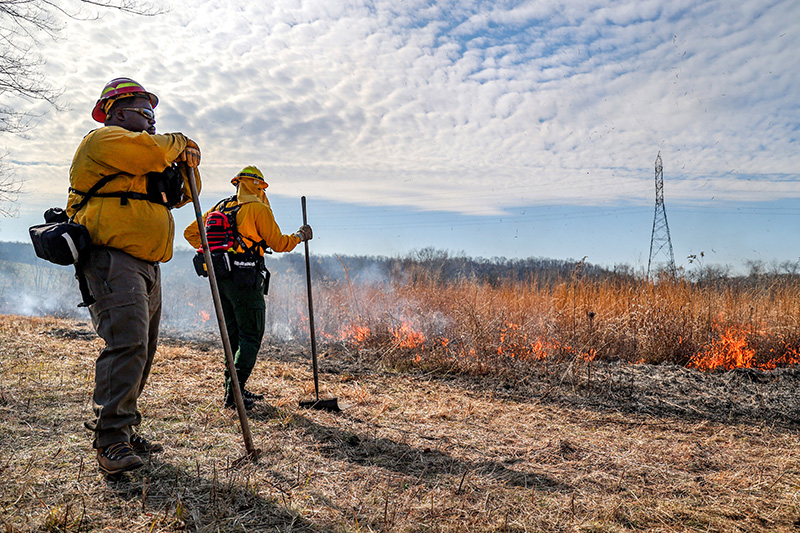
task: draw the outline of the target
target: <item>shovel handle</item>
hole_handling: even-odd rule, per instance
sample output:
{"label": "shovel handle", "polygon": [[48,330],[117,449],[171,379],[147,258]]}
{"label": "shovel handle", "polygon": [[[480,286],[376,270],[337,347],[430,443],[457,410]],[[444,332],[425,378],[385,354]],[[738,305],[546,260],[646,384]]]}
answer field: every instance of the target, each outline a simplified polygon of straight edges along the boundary
{"label": "shovel handle", "polygon": [[[319,401],[319,388],[318,367],[314,320],[312,291],[311,282],[310,264],[308,240],[304,240],[305,250],[305,261],[306,277],[308,300],[309,322],[310,336],[312,356],[312,366],[316,401]],[[303,225],[307,225],[306,196],[301,196],[301,202]]]}
{"label": "shovel handle", "polygon": [[257,457],[258,453],[254,445],[243,401],[242,393],[238,380],[233,355],[222,308],[220,296],[204,225],[197,187],[195,183],[195,171],[193,167],[189,167],[189,184],[194,208],[197,226],[200,234],[205,262],[208,274],[212,297],[218,322],[223,348],[226,358],[226,362],[231,378],[235,402],[239,417],[247,457]]}

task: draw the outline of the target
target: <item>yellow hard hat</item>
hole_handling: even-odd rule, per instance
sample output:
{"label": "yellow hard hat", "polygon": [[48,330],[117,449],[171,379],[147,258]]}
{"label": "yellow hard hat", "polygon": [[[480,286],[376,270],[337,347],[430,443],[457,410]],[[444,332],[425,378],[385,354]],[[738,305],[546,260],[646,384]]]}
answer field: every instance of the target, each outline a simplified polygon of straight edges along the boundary
{"label": "yellow hard hat", "polygon": [[238,185],[241,178],[250,178],[263,183],[262,188],[266,188],[268,185],[261,171],[257,167],[253,166],[247,166],[238,173],[230,182],[234,185]]}

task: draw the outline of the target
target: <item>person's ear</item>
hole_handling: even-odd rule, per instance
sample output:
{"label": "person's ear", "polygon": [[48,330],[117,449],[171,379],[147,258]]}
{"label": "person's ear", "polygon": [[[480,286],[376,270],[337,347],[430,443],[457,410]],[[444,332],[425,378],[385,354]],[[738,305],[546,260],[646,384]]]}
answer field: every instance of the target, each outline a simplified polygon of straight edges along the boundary
{"label": "person's ear", "polygon": [[115,124],[121,121],[122,119],[119,109],[112,109],[107,112],[106,118],[103,125]]}

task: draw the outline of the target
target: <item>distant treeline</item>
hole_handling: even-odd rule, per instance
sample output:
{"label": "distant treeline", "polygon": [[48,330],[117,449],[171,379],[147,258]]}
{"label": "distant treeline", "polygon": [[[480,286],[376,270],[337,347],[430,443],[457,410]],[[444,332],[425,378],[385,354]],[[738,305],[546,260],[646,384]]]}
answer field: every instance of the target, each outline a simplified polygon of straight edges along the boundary
{"label": "distant treeline", "polygon": [[11,242],[0,242],[0,260],[16,262],[28,264],[33,264],[42,259],[38,259],[34,252],[33,246],[29,243]]}
{"label": "distant treeline", "polygon": [[[312,278],[315,286],[315,310],[319,309],[320,325],[336,320],[340,310],[333,295],[348,294],[353,306],[366,305],[366,294],[382,294],[388,300],[396,301],[398,291],[435,288],[438,294],[445,294],[448,287],[456,291],[459,286],[478,287],[483,284],[502,291],[539,291],[546,295],[566,284],[571,292],[581,287],[616,287],[623,292],[649,289],[644,273],[624,264],[609,269],[580,260],[559,260],[544,258],[474,258],[431,248],[425,248],[401,257],[335,255],[311,255]],[[80,299],[74,268],[54,265],[36,257],[30,244],[0,242],[0,314],[11,314],[89,318],[88,309],[76,307]],[[187,249],[177,249],[172,260],[162,265],[162,328],[192,334],[214,332],[213,305],[207,279],[196,275],[192,262],[195,252]],[[285,339],[292,338],[303,328],[306,299],[304,254],[301,248],[290,253],[268,255],[265,260],[271,276],[268,300],[268,330],[271,335]],[[690,271],[679,270],[680,283],[716,291],[734,289],[734,294],[755,294],[768,295],[800,281],[800,263],[771,264],[751,263],[747,274],[733,276],[727,268],[702,266],[702,257],[692,263]],[[406,312],[399,309],[390,311],[392,315]]]}
{"label": "distant treeline", "polygon": [[[568,259],[564,260],[538,257],[520,258],[493,257],[489,258],[474,258],[433,248],[424,248],[400,257],[334,255],[312,256],[312,275],[319,280],[342,281],[349,276],[352,281],[422,281],[438,283],[451,283],[465,280],[485,282],[495,286],[505,283],[527,283],[540,287],[550,287],[565,281],[625,281],[642,280],[647,276],[643,269],[638,270],[625,263],[617,264],[610,268],[593,264],[583,260]],[[779,262],[745,261],[746,273],[735,273],[729,265],[704,265],[702,257],[691,256],[689,268],[679,268],[677,273],[680,280],[700,285],[715,285],[751,287],[800,278],[800,260]],[[303,272],[304,266],[302,253],[268,255],[267,264],[270,270]],[[656,281],[668,279],[667,272],[654,270],[653,277]]]}
{"label": "distant treeline", "polygon": [[[325,256],[315,257],[312,273],[320,276],[324,279],[341,280],[349,275],[353,281],[369,281],[377,276],[385,280],[400,281],[422,281],[438,283],[451,283],[465,280],[486,282],[495,285],[506,282],[530,282],[543,285],[551,285],[567,279],[605,279],[615,277],[634,277],[633,269],[624,265],[609,269],[589,263],[584,260],[562,260],[534,257],[521,259],[500,257],[488,258],[474,258],[433,248],[425,248],[401,257],[367,256]],[[287,255],[286,260],[300,261],[303,257]]]}
{"label": "distant treeline", "polygon": [[[518,281],[536,279],[542,282],[552,282],[577,276],[599,279],[615,276],[634,276],[633,269],[626,265],[618,265],[612,270],[582,261],[541,258],[509,259],[504,257],[487,258],[473,258],[432,248],[425,248],[401,257],[335,255],[312,255],[312,275],[319,280],[345,280],[349,276],[354,280],[387,280],[401,278],[405,279],[409,275],[426,276],[430,279],[449,282],[465,279],[485,281],[493,284],[507,280]],[[50,264],[37,258],[30,243],[0,242],[0,260],[42,266],[59,270],[66,268]],[[266,255],[266,264],[271,271],[304,271],[304,254],[295,253]],[[182,273],[192,272],[192,251],[181,249],[175,251],[173,259],[161,266],[166,276],[170,272]]]}
{"label": "distant treeline", "polygon": [[[399,257],[338,255],[311,255],[312,275],[316,281],[382,282],[423,280],[428,282],[449,283],[465,280],[486,282],[495,285],[508,282],[525,282],[547,287],[568,280],[627,280],[644,277],[645,272],[637,271],[628,264],[617,264],[610,268],[593,264],[583,260],[568,259],[564,260],[538,257],[520,258],[495,257],[489,258],[471,258],[462,253],[454,253],[433,248],[424,248]],[[731,267],[715,265],[707,266],[702,263],[702,257],[690,256],[690,269],[679,269],[679,277],[696,283],[750,284],[755,282],[762,283],[766,277],[772,280],[790,278],[800,275],[800,261],[775,263],[756,261],[746,261],[747,274],[733,274]],[[50,264],[36,257],[30,243],[0,242],[0,261],[26,264],[61,272],[72,269]],[[266,255],[267,268],[274,273],[302,274],[304,270],[304,256],[299,248],[292,253]],[[177,249],[172,260],[161,265],[164,278],[194,276],[192,261],[195,252],[184,249]]]}

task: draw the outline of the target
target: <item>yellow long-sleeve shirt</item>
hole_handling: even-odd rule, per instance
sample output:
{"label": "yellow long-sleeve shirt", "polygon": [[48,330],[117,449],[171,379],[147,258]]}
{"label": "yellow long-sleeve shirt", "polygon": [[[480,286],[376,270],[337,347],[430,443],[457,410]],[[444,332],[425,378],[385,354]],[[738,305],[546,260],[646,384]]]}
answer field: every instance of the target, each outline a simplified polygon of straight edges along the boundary
{"label": "yellow long-sleeve shirt", "polygon": [[[300,241],[299,237],[292,234],[283,234],[276,222],[268,200],[263,192],[254,188],[249,182],[242,181],[237,192],[237,203],[241,205],[236,217],[237,230],[245,239],[245,243],[249,245],[253,242],[259,242],[263,240],[269,248],[276,252],[288,252],[294,249]],[[194,248],[200,248],[202,240],[195,220],[187,226],[184,232],[184,237]],[[233,252],[242,252],[241,248],[237,245],[233,247]],[[204,222],[210,210],[203,215]]]}
{"label": "yellow long-sleeve shirt", "polygon": [[[120,173],[101,188],[99,193],[130,192],[147,194],[147,173],[164,171],[186,147],[187,139],[182,133],[153,135],[143,132],[132,132],[117,126],[105,126],[86,134],[75,154],[70,170],[70,188],[86,193],[103,177]],[[92,197],[75,216],[75,221],[87,227],[94,244],[118,249],[145,261],[167,262],[173,255],[174,221],[167,206],[145,200],[127,200],[111,197]],[[70,216],[76,213],[75,207],[84,196],[70,191],[66,212]],[[186,168],[181,164],[186,201],[191,201]],[[198,192],[201,185],[197,170],[195,176]]]}

